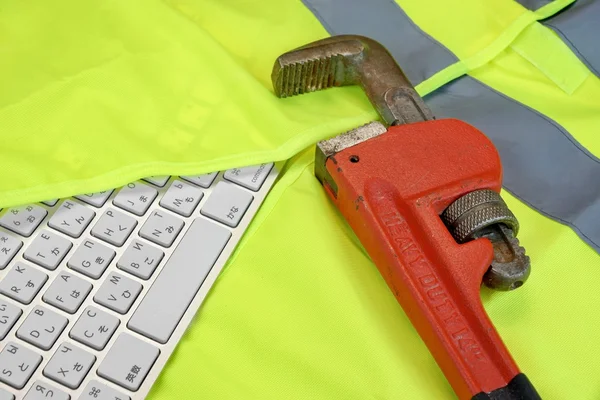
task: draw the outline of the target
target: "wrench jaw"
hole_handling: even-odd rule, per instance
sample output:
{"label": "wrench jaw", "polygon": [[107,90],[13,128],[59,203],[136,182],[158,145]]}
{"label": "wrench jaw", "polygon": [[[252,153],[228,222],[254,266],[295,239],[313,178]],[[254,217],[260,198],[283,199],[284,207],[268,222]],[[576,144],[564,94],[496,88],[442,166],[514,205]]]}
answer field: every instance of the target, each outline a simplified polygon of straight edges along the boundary
{"label": "wrench jaw", "polygon": [[388,51],[379,43],[365,37],[354,35],[342,35],[317,41],[281,55],[276,61],[271,76],[275,93],[279,97],[288,97],[338,86],[357,85],[361,86],[385,123],[390,126],[433,119],[433,114],[425,104]]}
{"label": "wrench jaw", "polygon": [[322,141],[317,144],[315,159],[315,175],[324,187],[328,188],[334,198],[337,198],[337,184],[326,167],[327,159],[332,158],[333,162],[336,162],[334,156],[341,151],[356,145],[370,139],[385,133],[387,129],[384,125],[378,122],[372,122],[362,126],[351,130],[327,140]]}

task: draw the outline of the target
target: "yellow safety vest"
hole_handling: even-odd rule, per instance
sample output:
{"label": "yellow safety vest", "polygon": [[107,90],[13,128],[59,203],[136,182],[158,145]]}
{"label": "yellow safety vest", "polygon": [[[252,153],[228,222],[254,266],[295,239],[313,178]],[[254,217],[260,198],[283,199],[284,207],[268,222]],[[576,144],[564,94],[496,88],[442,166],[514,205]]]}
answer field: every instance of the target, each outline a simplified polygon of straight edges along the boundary
{"label": "yellow safety vest", "polygon": [[452,389],[350,229],[331,204],[313,173],[314,143],[378,118],[359,87],[340,88],[282,100],[273,95],[270,76],[274,60],[283,52],[334,33],[365,33],[387,46],[437,116],[466,119],[490,136],[500,151],[505,171],[505,199],[521,223],[520,239],[532,260],[532,275],[523,287],[511,293],[482,290],[482,302],[510,351],[544,399],[596,399],[600,390],[600,348],[597,344],[600,268],[600,159],[600,80],[600,58],[586,39],[588,31],[598,37],[599,1],[563,0],[426,0],[260,0],[42,1],[7,0],[0,9],[0,208],[113,188],[145,176],[197,174],[263,162],[288,160],[281,176],[151,392],[152,399],[454,399]]}

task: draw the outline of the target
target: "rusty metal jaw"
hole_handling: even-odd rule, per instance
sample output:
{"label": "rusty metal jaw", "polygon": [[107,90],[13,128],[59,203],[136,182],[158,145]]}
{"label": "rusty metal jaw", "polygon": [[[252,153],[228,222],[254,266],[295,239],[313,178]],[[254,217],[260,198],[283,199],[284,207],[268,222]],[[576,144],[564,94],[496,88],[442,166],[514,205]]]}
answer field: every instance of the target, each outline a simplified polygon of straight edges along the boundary
{"label": "rusty metal jaw", "polygon": [[327,160],[333,157],[339,152],[346,149],[387,132],[387,128],[379,122],[372,122],[357,128],[353,129],[335,137],[319,142],[317,145],[315,157],[315,174],[317,178],[323,185],[329,189],[334,197],[337,197],[337,184],[332,177],[326,167]]}

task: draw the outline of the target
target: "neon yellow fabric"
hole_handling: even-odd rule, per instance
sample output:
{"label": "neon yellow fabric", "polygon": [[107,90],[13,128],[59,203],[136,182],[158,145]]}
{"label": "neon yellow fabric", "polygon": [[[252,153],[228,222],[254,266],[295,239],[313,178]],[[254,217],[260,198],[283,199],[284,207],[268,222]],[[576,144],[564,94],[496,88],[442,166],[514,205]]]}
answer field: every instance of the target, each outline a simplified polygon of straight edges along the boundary
{"label": "neon yellow fabric", "polygon": [[[576,0],[557,0],[535,11],[527,10],[512,2],[489,2],[483,7],[479,0],[470,0],[465,5],[466,9],[459,8],[456,2],[434,1],[437,12],[431,13],[425,8],[419,7],[420,3],[410,0],[395,0],[403,9],[412,10],[410,17],[424,30],[442,43],[458,57],[459,61],[435,74],[419,85],[419,93],[428,94],[447,83],[480,67],[491,61],[525,31],[532,35],[528,28],[537,21],[546,18],[572,3]],[[568,48],[564,50],[556,43],[553,48],[560,48],[563,56],[574,56]],[[571,89],[577,78],[571,78],[566,88]],[[575,56],[568,64],[581,63]],[[577,69],[579,78],[582,74],[581,69]],[[561,60],[558,65],[567,64]],[[529,53],[531,48],[522,51]],[[444,24],[443,20],[450,21]],[[551,64],[547,61],[544,65]],[[544,37],[544,41],[550,40]]]}
{"label": "neon yellow fabric", "polygon": [[[376,117],[364,96],[341,96],[335,91],[323,92],[309,98],[299,97],[283,103],[273,96],[269,78],[275,56],[294,45],[326,36],[322,27],[300,3],[287,1],[246,2],[242,1],[170,1],[81,2],[76,0],[38,1],[4,1],[0,15],[0,45],[3,61],[0,66],[0,158],[3,162],[0,172],[0,207],[116,187],[144,176],[167,174],[191,174],[251,163],[286,159],[327,134],[359,125]],[[207,28],[198,24],[193,15],[203,16]],[[359,88],[342,89],[359,93]]]}
{"label": "neon yellow fabric", "polygon": [[[377,117],[359,88],[338,89],[280,101],[271,95],[269,74],[274,57],[289,48],[327,35],[299,1],[263,0],[85,2],[63,0],[59,2],[4,2],[0,16],[1,44],[10,62],[0,64],[3,90],[0,94],[0,207],[113,187],[145,175],[197,173],[261,161],[286,159],[320,139]],[[368,258],[326,198],[312,173],[313,149],[309,148],[291,161],[149,396],[153,399],[453,399],[451,389]],[[544,398],[595,399],[599,391],[600,351],[597,344],[600,258],[569,229],[547,219],[505,193],[505,197],[523,225],[520,236],[534,262],[533,275],[524,287],[510,294],[484,291],[482,297],[487,310],[521,368],[527,373]],[[461,57],[477,59],[491,45],[482,62],[466,63],[472,75],[554,118],[590,148],[598,148],[600,141],[593,137],[598,116],[595,106],[596,81],[587,76],[570,97],[531,63],[541,53],[529,52],[527,43],[516,45],[527,60],[508,46],[522,39],[521,29],[505,33],[524,12],[511,2],[453,1],[454,11],[446,15],[434,5],[415,1],[401,5],[419,25]],[[455,73],[451,69],[444,79],[418,87],[421,94],[436,88]],[[453,30],[445,18],[462,16],[471,22]],[[555,2],[551,11],[568,2]]]}
{"label": "neon yellow fabric", "polygon": [[[571,50],[553,31],[538,23],[533,23],[523,30],[519,37],[511,43],[510,48],[532,64],[557,85],[562,90],[569,95],[572,95],[592,73]],[[553,46],[540,46],[544,43],[553,43]]]}

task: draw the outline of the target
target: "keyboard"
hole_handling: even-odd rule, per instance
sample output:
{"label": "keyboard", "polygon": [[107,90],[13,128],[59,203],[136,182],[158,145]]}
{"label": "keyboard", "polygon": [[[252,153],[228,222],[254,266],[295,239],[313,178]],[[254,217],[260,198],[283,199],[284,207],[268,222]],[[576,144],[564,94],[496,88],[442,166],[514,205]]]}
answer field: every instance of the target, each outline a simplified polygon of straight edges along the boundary
{"label": "keyboard", "polygon": [[121,188],[4,209],[0,213],[0,400],[28,399],[47,399],[124,400],[145,398],[275,181],[281,166],[268,163],[195,176],[149,177],[129,184]]}

